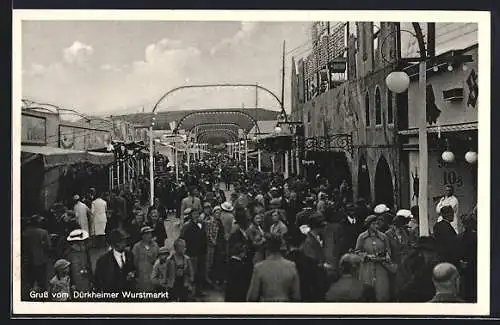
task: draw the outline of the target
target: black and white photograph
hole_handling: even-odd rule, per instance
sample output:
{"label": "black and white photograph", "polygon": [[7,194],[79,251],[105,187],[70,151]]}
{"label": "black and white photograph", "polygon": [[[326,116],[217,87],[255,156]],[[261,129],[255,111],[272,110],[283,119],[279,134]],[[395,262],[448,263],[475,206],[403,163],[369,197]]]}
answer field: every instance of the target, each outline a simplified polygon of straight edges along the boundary
{"label": "black and white photograph", "polygon": [[490,17],[487,12],[291,11],[73,11],[13,10],[13,175],[13,312],[35,314],[366,314],[485,315],[489,310],[490,194],[489,135]]}

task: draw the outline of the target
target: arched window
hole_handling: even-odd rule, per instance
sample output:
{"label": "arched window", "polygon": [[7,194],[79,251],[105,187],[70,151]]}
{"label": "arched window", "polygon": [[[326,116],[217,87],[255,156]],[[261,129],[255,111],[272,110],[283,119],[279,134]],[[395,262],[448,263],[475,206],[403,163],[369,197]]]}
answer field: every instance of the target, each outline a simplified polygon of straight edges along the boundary
{"label": "arched window", "polygon": [[392,93],[388,88],[387,93],[387,122],[388,124],[392,124],[394,123],[393,108],[393,100]]}
{"label": "arched window", "polygon": [[380,125],[382,124],[382,120],[381,101],[380,90],[378,86],[377,86],[375,90],[375,109],[376,125]]}
{"label": "arched window", "polygon": [[366,126],[370,126],[370,109],[369,100],[369,96],[368,91],[365,96],[365,116]]}

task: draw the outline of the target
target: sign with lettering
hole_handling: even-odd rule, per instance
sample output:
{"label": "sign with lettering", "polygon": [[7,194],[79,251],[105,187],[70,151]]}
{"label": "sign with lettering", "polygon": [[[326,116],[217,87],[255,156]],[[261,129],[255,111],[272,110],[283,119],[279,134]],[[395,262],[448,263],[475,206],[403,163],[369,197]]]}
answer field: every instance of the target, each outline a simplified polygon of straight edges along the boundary
{"label": "sign with lettering", "polygon": [[[456,157],[454,163],[444,163],[441,158],[441,151],[430,151],[429,155],[428,184],[428,209],[430,230],[438,219],[438,213],[436,209],[437,204],[444,194],[445,186],[450,185],[453,187],[455,195],[459,201],[458,216],[471,212],[477,202],[477,174],[477,169],[473,166],[467,163],[463,157],[464,153],[455,152]],[[411,174],[416,175],[421,175],[418,171],[418,152],[410,152],[410,161],[409,165]],[[411,205],[418,205],[418,188],[411,186],[410,191]],[[414,181],[410,181],[410,186],[413,185]]]}
{"label": "sign with lettering", "polygon": [[37,116],[23,113],[22,116],[22,132],[21,142],[24,144],[30,144],[45,145],[47,141],[46,136],[46,118]]}

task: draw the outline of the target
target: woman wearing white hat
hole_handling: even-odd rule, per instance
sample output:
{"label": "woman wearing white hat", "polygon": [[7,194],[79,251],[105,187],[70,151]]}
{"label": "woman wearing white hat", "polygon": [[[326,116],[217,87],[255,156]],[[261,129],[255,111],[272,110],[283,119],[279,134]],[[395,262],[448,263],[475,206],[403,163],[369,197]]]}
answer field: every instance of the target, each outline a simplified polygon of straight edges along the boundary
{"label": "woman wearing white hat", "polygon": [[64,254],[65,259],[71,263],[70,268],[70,272],[72,283],[77,291],[89,291],[92,287],[92,269],[87,249],[86,242],[89,237],[89,233],[82,229],[76,229],[71,232],[66,239],[69,245]]}

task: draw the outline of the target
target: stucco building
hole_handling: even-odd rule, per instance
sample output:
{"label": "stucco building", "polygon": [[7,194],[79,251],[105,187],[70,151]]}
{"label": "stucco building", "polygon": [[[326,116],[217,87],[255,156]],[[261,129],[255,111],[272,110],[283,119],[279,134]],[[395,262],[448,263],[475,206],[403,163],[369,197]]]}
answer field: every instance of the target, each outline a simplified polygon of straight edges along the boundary
{"label": "stucco building", "polygon": [[[353,199],[363,198],[374,203],[385,203],[391,206],[399,200],[399,152],[396,140],[398,123],[396,111],[396,97],[389,92],[385,83],[385,77],[393,69],[396,55],[397,23],[388,23],[355,22],[338,24],[330,34],[342,34],[334,36],[334,40],[340,43],[336,48],[346,45],[346,50],[331,58],[329,77],[329,87],[323,93],[311,92],[319,82],[316,76],[324,70],[321,65],[311,68],[310,62],[298,61],[298,69],[293,85],[292,115],[295,120],[304,121],[305,137],[303,160],[303,171],[310,177],[319,174],[330,179],[334,186],[345,180],[352,186]],[[342,60],[344,64],[344,71],[339,73],[334,64],[338,64],[342,70]],[[309,57],[306,61],[322,61]]]}

